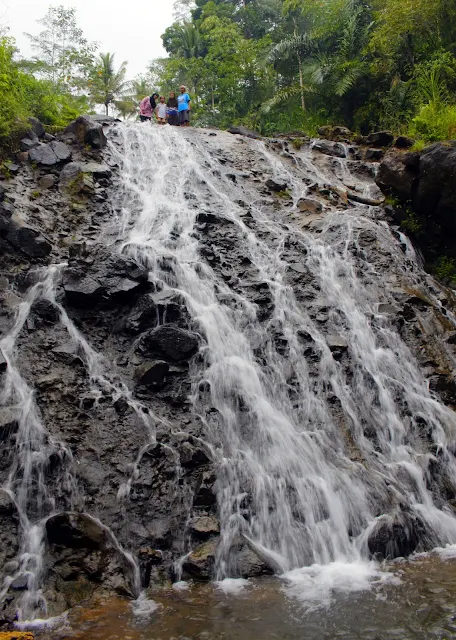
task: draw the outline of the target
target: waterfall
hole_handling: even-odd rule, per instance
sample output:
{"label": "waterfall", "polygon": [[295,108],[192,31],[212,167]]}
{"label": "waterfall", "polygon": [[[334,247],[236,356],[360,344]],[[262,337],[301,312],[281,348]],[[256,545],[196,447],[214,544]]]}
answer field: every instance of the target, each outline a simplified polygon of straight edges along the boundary
{"label": "waterfall", "polygon": [[[195,327],[204,338],[199,365],[193,367],[193,406],[219,456],[217,490],[222,533],[216,560],[216,578],[221,579],[233,573],[230,550],[237,537],[242,536],[280,572],[304,566],[367,560],[367,538],[377,525],[402,512],[419,519],[431,544],[456,543],[456,520],[449,506],[434,497],[430,487],[431,465],[436,464],[453,485],[456,478],[454,413],[434,399],[414,357],[388,318],[378,311],[387,284],[360,244],[362,234],[373,233],[401,277],[415,278],[405,263],[401,247],[389,230],[372,219],[369,208],[327,214],[317,233],[304,233],[283,216],[271,216],[258,200],[258,190],[242,186],[217,161],[201,135],[166,128],[127,126],[121,127],[113,150],[121,167],[120,226],[123,251],[148,268],[151,279],[183,296]],[[233,289],[203,256],[198,229],[202,213],[214,216],[234,230],[240,252],[249,258],[249,276],[272,297],[273,313],[265,322],[245,291],[252,282],[241,282]],[[306,183],[321,181],[322,171],[313,168],[306,155],[302,159],[303,170],[267,150],[263,143],[255,142],[237,152],[250,154],[243,163],[257,162],[266,173],[288,184],[294,204],[309,192]],[[321,293],[325,325],[309,315],[306,303],[297,298],[288,274],[296,270]],[[339,346],[350,354],[350,367],[341,366]],[[286,256],[285,248],[292,248],[293,264]],[[245,202],[254,224],[247,224]]]}
{"label": "waterfall", "polygon": [[[118,169],[112,190],[113,214],[105,240],[111,247],[146,267],[157,291],[174,292],[186,305],[191,329],[201,334],[200,350],[190,365],[192,414],[205,428],[200,440],[217,468],[216,492],[220,532],[213,578],[219,581],[239,575],[234,549],[241,541],[277,574],[292,575],[306,567],[311,581],[326,567],[326,580],[341,583],[341,575],[354,566],[363,586],[371,560],[370,538],[378,531],[418,528],[423,549],[456,543],[456,520],[449,499],[456,486],[456,416],[433,395],[416,359],[385,307],[395,305],[394,291],[410,289],[436,301],[435,291],[422,273],[418,257],[404,235],[397,240],[387,225],[378,221],[373,207],[328,208],[312,227],[301,225],[297,203],[331,182],[337,189],[358,181],[360,193],[371,195],[372,182],[352,175],[345,159],[337,159],[336,178],[328,158],[317,165],[309,148],[294,156],[274,154],[265,143],[193,130],[123,124],[113,129],[108,149]],[[172,421],[139,400],[109,358],[92,347],[90,338],[74,321],[57,291],[65,264],[43,268],[18,310],[11,330],[0,342],[0,349],[7,363],[0,404],[15,409],[19,426],[5,489],[19,511],[21,540],[18,564],[3,586],[2,597],[17,577],[27,576],[27,587],[19,598],[19,621],[46,617],[44,550],[46,521],[61,510],[81,512],[103,532],[131,574],[132,593],[140,595],[140,575],[134,549],[127,551],[97,513],[87,514],[86,497],[77,485],[72,448],[52,435],[35,402],[32,372],[20,372],[20,337],[35,302],[43,298],[53,305],[60,325],[83,363],[95,404],[104,395],[125,401],[138,423],[138,448],[125,480],[116,488],[120,517],[128,519],[126,507],[143,458],[157,442],[157,426],[168,435],[188,437]],[[286,186],[281,207],[257,186],[268,177]],[[177,580],[191,551],[191,536],[182,531],[183,555],[174,564]],[[177,449],[162,441],[159,446],[170,454],[177,484],[183,473]],[[61,461],[53,476],[48,469],[51,456]],[[223,158],[217,146],[217,136],[223,137]],[[242,181],[246,166],[255,170]]]}

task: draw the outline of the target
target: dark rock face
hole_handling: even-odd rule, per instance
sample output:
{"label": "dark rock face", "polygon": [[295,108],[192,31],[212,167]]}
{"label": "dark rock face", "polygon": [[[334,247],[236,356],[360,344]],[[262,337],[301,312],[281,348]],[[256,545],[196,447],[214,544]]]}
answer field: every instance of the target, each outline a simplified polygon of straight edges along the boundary
{"label": "dark rock face", "polygon": [[135,378],[138,383],[136,384],[157,387],[155,386],[162,385],[169,370],[169,365],[167,362],[156,360],[158,361],[146,362],[138,366],[135,371]]}
{"label": "dark rock face", "polygon": [[456,142],[438,143],[425,149],[420,153],[407,153],[389,152],[381,163],[376,182],[384,192],[394,195],[402,202],[410,204],[418,216],[422,229],[421,235],[416,239],[426,256],[432,261],[437,256],[445,255],[456,256],[456,245],[454,241],[456,226]]}
{"label": "dark rock face", "polygon": [[175,362],[186,360],[197,352],[199,344],[198,335],[171,325],[165,325],[154,329],[145,334],[142,338],[140,348],[147,353],[155,353]]}
{"label": "dark rock face", "polygon": [[228,132],[232,134],[236,134],[255,139],[261,139],[262,137],[260,134],[247,128],[243,126],[232,126],[228,128]]}
{"label": "dark rock face", "polygon": [[377,147],[381,148],[390,146],[394,141],[394,136],[391,132],[387,131],[381,131],[379,132],[374,132],[367,136],[366,140],[367,144],[373,147]]}
{"label": "dark rock face", "polygon": [[323,154],[336,157],[342,158],[346,158],[346,150],[343,144],[336,142],[332,142],[325,140],[317,140],[314,144],[312,148],[317,151]]}
{"label": "dark rock face", "polygon": [[107,142],[106,136],[103,130],[103,125],[89,116],[79,116],[74,122],[69,125],[65,131],[66,134],[73,134],[78,142],[87,144],[96,149],[101,149],[106,146]]}
{"label": "dark rock face", "polygon": [[30,150],[29,157],[31,161],[45,167],[54,167],[63,164],[71,159],[71,152],[67,145],[59,141],[53,141],[47,144],[41,143]]}
{"label": "dark rock face", "polygon": [[352,132],[347,128],[343,126],[336,126],[326,125],[318,129],[318,133],[322,138],[333,141],[340,142],[349,142],[353,136]]}
{"label": "dark rock face", "polygon": [[0,348],[0,373],[6,371],[7,367],[7,362]]}
{"label": "dark rock face", "polygon": [[147,282],[147,271],[131,259],[120,256],[103,253],[96,254],[96,259],[89,266],[83,262],[68,268],[64,273],[62,282],[64,291],[69,304],[78,307],[90,307],[94,305],[117,303],[127,299],[141,290]]}
{"label": "dark rock face", "polygon": [[366,159],[367,160],[375,162],[379,162],[382,158],[384,154],[382,150],[380,149],[367,149],[365,157]]}
{"label": "dark rock face", "polygon": [[18,252],[26,255],[32,258],[44,258],[48,256],[52,249],[52,244],[39,231],[28,226],[21,220],[12,216],[12,208],[8,205],[0,205],[0,238],[5,241],[4,249],[8,252]]}
{"label": "dark rock face", "polygon": [[422,537],[424,537],[424,529],[422,523],[414,516],[402,513],[395,516],[384,516],[380,518],[376,527],[369,537],[368,544],[369,550],[372,555],[379,559],[392,559],[400,557],[406,557],[415,552],[418,548]]}
{"label": "dark rock face", "polygon": [[288,185],[285,183],[279,183],[272,179],[268,179],[265,184],[267,188],[274,192],[282,192],[286,190]]}
{"label": "dark rock face", "polygon": [[37,119],[31,116],[28,120],[31,126],[31,130],[34,135],[39,138],[42,139],[45,137],[46,133],[44,127],[41,122]]}
{"label": "dark rock face", "polygon": [[406,136],[398,136],[398,137],[395,142],[395,147],[399,149],[410,149],[416,143],[413,139]]}
{"label": "dark rock face", "polygon": [[33,133],[31,133],[30,137],[23,138],[20,142],[20,150],[25,152],[30,150],[36,147],[40,144],[38,136],[37,136]]}
{"label": "dark rock face", "polygon": [[393,152],[389,152],[384,158],[380,165],[376,179],[376,183],[384,193],[391,194],[403,201],[410,201],[412,196],[419,169],[414,164],[410,164],[409,160],[406,156]]}

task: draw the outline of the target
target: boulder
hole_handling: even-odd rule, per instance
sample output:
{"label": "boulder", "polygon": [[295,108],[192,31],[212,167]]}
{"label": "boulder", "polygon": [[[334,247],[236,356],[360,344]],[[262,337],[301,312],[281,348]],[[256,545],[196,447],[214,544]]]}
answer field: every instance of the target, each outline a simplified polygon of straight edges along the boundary
{"label": "boulder", "polygon": [[42,235],[38,230],[28,226],[21,220],[12,216],[11,210],[4,203],[0,210],[0,238],[3,238],[11,248],[24,254],[31,258],[43,258],[48,256],[52,250],[52,246],[49,240]]}
{"label": "boulder", "polygon": [[147,270],[129,258],[115,255],[105,255],[101,252],[90,265],[83,265],[67,268],[63,275],[62,283],[68,303],[77,307],[93,307],[94,305],[116,303],[129,299],[143,288],[147,282],[148,278]]}
{"label": "boulder", "polygon": [[195,517],[190,520],[189,524],[189,528],[192,533],[195,537],[205,539],[212,535],[219,534],[220,530],[220,526],[218,520],[213,516],[204,515],[204,516]]}
{"label": "boulder", "polygon": [[375,527],[369,536],[368,543],[368,547],[371,554],[378,559],[393,559],[399,557],[407,557],[416,551],[420,542],[420,535],[424,529],[423,524],[419,521],[417,517],[406,513],[397,513],[397,514],[381,516],[378,520]]}
{"label": "boulder", "polygon": [[378,148],[387,147],[391,145],[394,141],[394,136],[391,132],[387,131],[381,131],[379,132],[375,132],[368,135],[366,139],[366,143],[370,146]]}
{"label": "boulder", "polygon": [[326,155],[342,158],[346,158],[347,157],[345,145],[337,142],[333,142],[326,140],[317,140],[312,144],[312,149]]}
{"label": "boulder", "polygon": [[45,324],[56,324],[60,318],[60,314],[58,309],[49,299],[42,298],[35,301],[31,307],[31,311],[42,320]]}
{"label": "boulder", "polygon": [[6,371],[7,367],[7,362],[0,348],[0,373]]}
{"label": "boulder", "polygon": [[320,202],[307,198],[302,198],[298,201],[297,206],[300,211],[304,213],[320,213],[322,210],[322,205]]}
{"label": "boulder", "polygon": [[398,198],[402,201],[406,202],[411,200],[414,189],[414,185],[417,179],[419,171],[419,163],[417,167],[407,156],[390,150],[385,156],[379,167],[375,182],[384,193]]}
{"label": "boulder", "polygon": [[100,149],[106,146],[107,140],[103,130],[103,125],[99,122],[87,115],[84,115],[79,117],[69,125],[65,130],[64,134],[73,134],[78,142],[82,144],[87,144],[96,149]]}
{"label": "boulder", "polygon": [[93,192],[95,188],[95,180],[107,178],[111,176],[111,169],[106,165],[92,162],[88,163],[80,162],[69,162],[60,173],[59,182],[60,189],[68,191],[74,194],[84,192]]}
{"label": "boulder", "polygon": [[402,135],[403,136],[398,136],[395,142],[395,147],[399,149],[408,149],[412,147],[415,143],[415,142],[412,138]]}
{"label": "boulder", "polygon": [[212,539],[195,548],[186,559],[183,565],[183,570],[188,576],[198,580],[211,580],[214,566],[218,540],[216,539]]}
{"label": "boulder", "polygon": [[119,321],[116,326],[116,331],[125,330],[130,333],[136,334],[159,324],[176,322],[185,312],[185,308],[182,297],[173,291],[167,290],[163,290],[153,293],[148,293],[141,296],[126,318]]}
{"label": "boulder", "polygon": [[29,117],[28,122],[30,123],[31,127],[31,132],[39,138],[44,138],[46,134],[44,127],[40,121],[36,118],[32,117]]}
{"label": "boulder", "polygon": [[4,516],[8,516],[13,515],[16,511],[16,506],[12,497],[9,492],[4,489],[0,488],[0,515]]}
{"label": "boulder", "polygon": [[228,128],[228,132],[232,134],[236,134],[255,139],[261,139],[262,137],[259,133],[251,130],[243,126],[232,126]]}
{"label": "boulder", "polygon": [[286,191],[288,187],[287,183],[280,183],[272,179],[267,179],[265,183],[265,185],[270,191],[277,192],[282,192]]}
{"label": "boulder", "polygon": [[380,149],[370,148],[366,150],[365,159],[369,161],[375,162],[379,162],[383,159],[384,153],[382,149]]}
{"label": "boulder", "polygon": [[102,550],[110,546],[110,540],[106,529],[98,522],[87,515],[82,513],[64,512],[51,516],[46,522],[46,530],[47,538],[49,543],[69,548],[80,548]]}
{"label": "boulder", "polygon": [[318,128],[318,134],[323,138],[328,140],[346,142],[350,141],[353,136],[352,132],[347,128],[343,126],[336,126],[326,125]]}
{"label": "boulder", "polygon": [[171,361],[179,361],[188,359],[198,351],[199,341],[197,334],[196,334],[173,325],[166,325],[157,327],[143,335],[140,345],[140,349],[145,352],[155,353]]}
{"label": "boulder", "polygon": [[134,375],[136,381],[138,385],[150,386],[154,387],[161,386],[164,382],[169,369],[169,363],[158,360],[157,361],[147,362],[136,367]]}
{"label": "boulder", "polygon": [[67,145],[59,141],[53,141],[49,143],[40,143],[29,151],[29,157],[30,161],[34,162],[41,166],[50,167],[58,166],[67,162],[71,159],[71,152]]}
{"label": "boulder", "polygon": [[326,337],[326,341],[328,346],[332,352],[343,351],[347,350],[348,344],[346,340],[341,336],[335,334],[331,334]]}
{"label": "boulder", "polygon": [[52,174],[45,174],[45,175],[41,177],[38,181],[38,186],[42,189],[48,189],[52,188],[55,184],[56,183],[56,179],[54,175]]}
{"label": "boulder", "polygon": [[437,143],[425,149],[421,152],[419,164],[419,175],[413,199],[414,207],[418,213],[434,219],[435,223],[441,226],[443,233],[453,233],[456,228],[456,141],[446,143]]}
{"label": "boulder", "polygon": [[24,152],[30,151],[30,150],[34,148],[40,144],[39,138],[32,131],[29,137],[27,137],[23,138],[20,142],[20,150]]}

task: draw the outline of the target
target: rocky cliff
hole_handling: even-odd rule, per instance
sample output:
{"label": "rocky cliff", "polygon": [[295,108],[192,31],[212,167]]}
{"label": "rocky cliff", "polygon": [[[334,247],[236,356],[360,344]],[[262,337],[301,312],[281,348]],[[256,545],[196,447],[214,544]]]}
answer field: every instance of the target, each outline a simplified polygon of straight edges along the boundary
{"label": "rocky cliff", "polygon": [[[282,139],[259,141],[234,133],[199,130],[169,131],[81,117],[56,139],[47,138],[36,121],[0,184],[0,384],[0,478],[0,562],[4,587],[0,623],[58,613],[96,592],[117,592],[134,597],[153,582],[186,578],[206,580],[227,575],[249,577],[332,559],[358,548],[367,557],[395,557],[451,540],[454,533],[455,374],[456,331],[453,294],[421,270],[412,246],[380,205],[382,198],[374,182],[380,156],[355,145],[326,140]],[[340,522],[335,515],[339,498],[347,511]],[[330,529],[341,531],[336,543]]]}

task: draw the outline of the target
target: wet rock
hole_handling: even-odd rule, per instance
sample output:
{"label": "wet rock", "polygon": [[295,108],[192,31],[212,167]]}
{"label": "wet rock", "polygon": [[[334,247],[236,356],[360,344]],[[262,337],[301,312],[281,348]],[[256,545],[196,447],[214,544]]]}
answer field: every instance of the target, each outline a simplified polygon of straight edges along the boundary
{"label": "wet rock", "polygon": [[7,161],[3,165],[6,171],[11,175],[16,175],[19,171],[19,166],[11,161]]}
{"label": "wet rock", "polygon": [[33,137],[23,138],[20,142],[20,150],[23,152],[27,152],[36,147],[40,144],[39,138],[35,135],[33,133]]}
{"label": "wet rock", "polygon": [[220,526],[218,521],[215,517],[211,516],[200,516],[192,519],[189,524],[189,528],[195,537],[198,537],[204,539],[216,534],[220,533]]}
{"label": "wet rock", "polygon": [[105,179],[110,177],[112,172],[110,168],[106,165],[97,163],[71,162],[64,167],[60,174],[59,181],[60,188],[75,193],[86,191],[94,191],[94,180]]}
{"label": "wet rock", "polygon": [[47,174],[43,176],[38,180],[38,186],[42,189],[48,189],[52,188],[55,184],[56,183],[56,179],[54,175],[50,174]]}
{"label": "wet rock", "polygon": [[419,164],[419,174],[417,182],[417,187],[413,196],[414,207],[418,213],[433,219],[434,226],[440,226],[441,237],[453,234],[456,227],[456,142],[438,143],[425,149],[421,152]]}
{"label": "wet rock", "polygon": [[46,522],[46,532],[49,543],[71,548],[106,549],[109,545],[109,541],[106,530],[97,522],[85,514],[81,513],[64,512],[50,517]]}
{"label": "wet rock", "polygon": [[158,324],[172,323],[177,321],[185,315],[186,309],[181,296],[173,291],[165,290],[152,293],[148,293],[141,296],[127,317],[118,323],[116,330],[125,329],[133,334],[141,332]]}
{"label": "wet rock", "polygon": [[274,192],[282,192],[286,191],[288,187],[287,183],[280,183],[272,179],[267,179],[265,183],[266,187],[270,190]]}
{"label": "wet rock", "polygon": [[395,147],[399,149],[408,149],[412,147],[415,143],[415,142],[412,138],[405,136],[398,136],[395,142]]}
{"label": "wet rock", "polygon": [[231,571],[238,577],[246,578],[253,577],[258,577],[262,575],[271,575],[276,572],[281,573],[281,567],[276,566],[272,559],[266,558],[254,544],[245,537],[239,537],[233,541],[230,551],[230,557]]}
{"label": "wet rock", "polygon": [[367,144],[373,147],[379,148],[386,147],[390,146],[394,141],[394,136],[391,132],[387,131],[381,131],[379,132],[374,132],[367,136],[366,140]]}
{"label": "wet rock", "polygon": [[96,149],[100,149],[106,146],[107,142],[107,139],[104,133],[102,124],[89,116],[85,115],[79,117],[69,125],[65,130],[64,134],[73,134],[79,143],[83,144],[87,144]]}
{"label": "wet rock", "polygon": [[6,371],[7,367],[7,362],[0,348],[0,373]]}
{"label": "wet rock", "polygon": [[412,194],[418,174],[417,168],[408,164],[405,156],[396,152],[392,151],[387,153],[380,165],[376,178],[376,182],[379,187],[384,193],[397,197],[403,201],[408,201],[412,199]]}
{"label": "wet rock", "polygon": [[67,145],[59,141],[53,141],[49,143],[42,143],[30,150],[29,155],[30,161],[36,163],[41,166],[52,167],[63,164],[71,159],[71,152]]}
{"label": "wet rock", "polygon": [[144,363],[136,367],[134,376],[137,384],[148,386],[157,386],[162,385],[166,378],[166,376],[169,370],[169,365],[167,362],[156,360],[158,361],[148,362]]}
{"label": "wet rock", "polygon": [[4,489],[0,488],[0,515],[3,516],[7,515],[11,515],[16,512],[16,507],[13,499],[9,493]]}
{"label": "wet rock", "polygon": [[43,298],[38,300],[33,303],[32,308],[33,313],[35,314],[42,320],[47,324],[54,324],[58,322],[60,318],[60,314],[57,307],[49,300]]}
{"label": "wet rock", "polygon": [[371,148],[366,150],[366,152],[365,156],[366,160],[374,162],[380,162],[384,155],[383,149],[379,149]]}
{"label": "wet rock", "polygon": [[210,580],[212,576],[218,542],[217,538],[206,542],[195,548],[184,563],[183,568],[184,571],[188,576],[198,580]]}
{"label": "wet rock", "polygon": [[202,475],[196,488],[193,501],[194,506],[201,507],[213,507],[216,503],[216,493],[214,490],[214,484],[216,480],[216,476],[212,471],[202,473]]}
{"label": "wet rock", "polygon": [[298,208],[301,212],[316,213],[320,213],[322,210],[322,205],[320,202],[307,198],[301,198],[297,204]]}
{"label": "wet rock", "polygon": [[144,335],[141,340],[141,349],[147,352],[153,352],[173,361],[186,360],[195,354],[198,350],[199,342],[197,334],[184,330],[172,325],[166,325],[157,327]]}
{"label": "wet rock", "polygon": [[230,126],[227,131],[232,134],[236,134],[255,139],[261,139],[262,137],[259,133],[251,130],[243,126]]}
{"label": "wet rock", "polygon": [[36,118],[32,117],[29,117],[28,122],[30,123],[31,127],[31,132],[39,138],[44,138],[46,134],[44,127],[40,121]]}
{"label": "wet rock", "polygon": [[109,256],[99,255],[98,261],[88,266],[71,267],[65,270],[62,280],[62,284],[67,299],[70,304],[79,307],[90,307],[95,304],[111,304],[125,300],[140,292],[142,287],[147,283],[148,275],[146,269],[127,257],[113,255]]}
{"label": "wet rock", "polygon": [[13,248],[17,251],[21,252],[31,258],[44,258],[48,256],[52,250],[52,245],[49,240],[42,235],[37,229],[27,226],[21,219],[3,216],[0,210],[0,236]]}
{"label": "wet rock", "polygon": [[20,591],[27,590],[28,588],[28,576],[25,574],[21,574],[14,579],[10,586],[11,589],[16,591]]}
{"label": "wet rock", "polygon": [[228,219],[213,213],[207,212],[203,212],[196,215],[196,222],[199,224],[206,224],[204,223],[213,224],[232,224]]}
{"label": "wet rock", "polygon": [[313,144],[312,149],[326,155],[342,158],[346,158],[346,150],[344,145],[337,142],[333,142],[325,140],[318,140]]}
{"label": "wet rock", "polygon": [[334,352],[337,351],[343,351],[347,350],[348,346],[348,342],[343,337],[336,334],[331,334],[326,337],[326,341],[330,350]]}
{"label": "wet rock", "polygon": [[318,134],[323,138],[334,141],[346,142],[350,141],[353,136],[352,132],[347,128],[343,126],[336,126],[326,125],[318,128]]}
{"label": "wet rock", "polygon": [[423,534],[423,524],[414,516],[403,512],[391,516],[389,515],[382,516],[378,521],[374,529],[369,536],[368,547],[371,554],[378,559],[393,559],[399,557],[407,557],[416,551],[420,542],[420,533]]}

